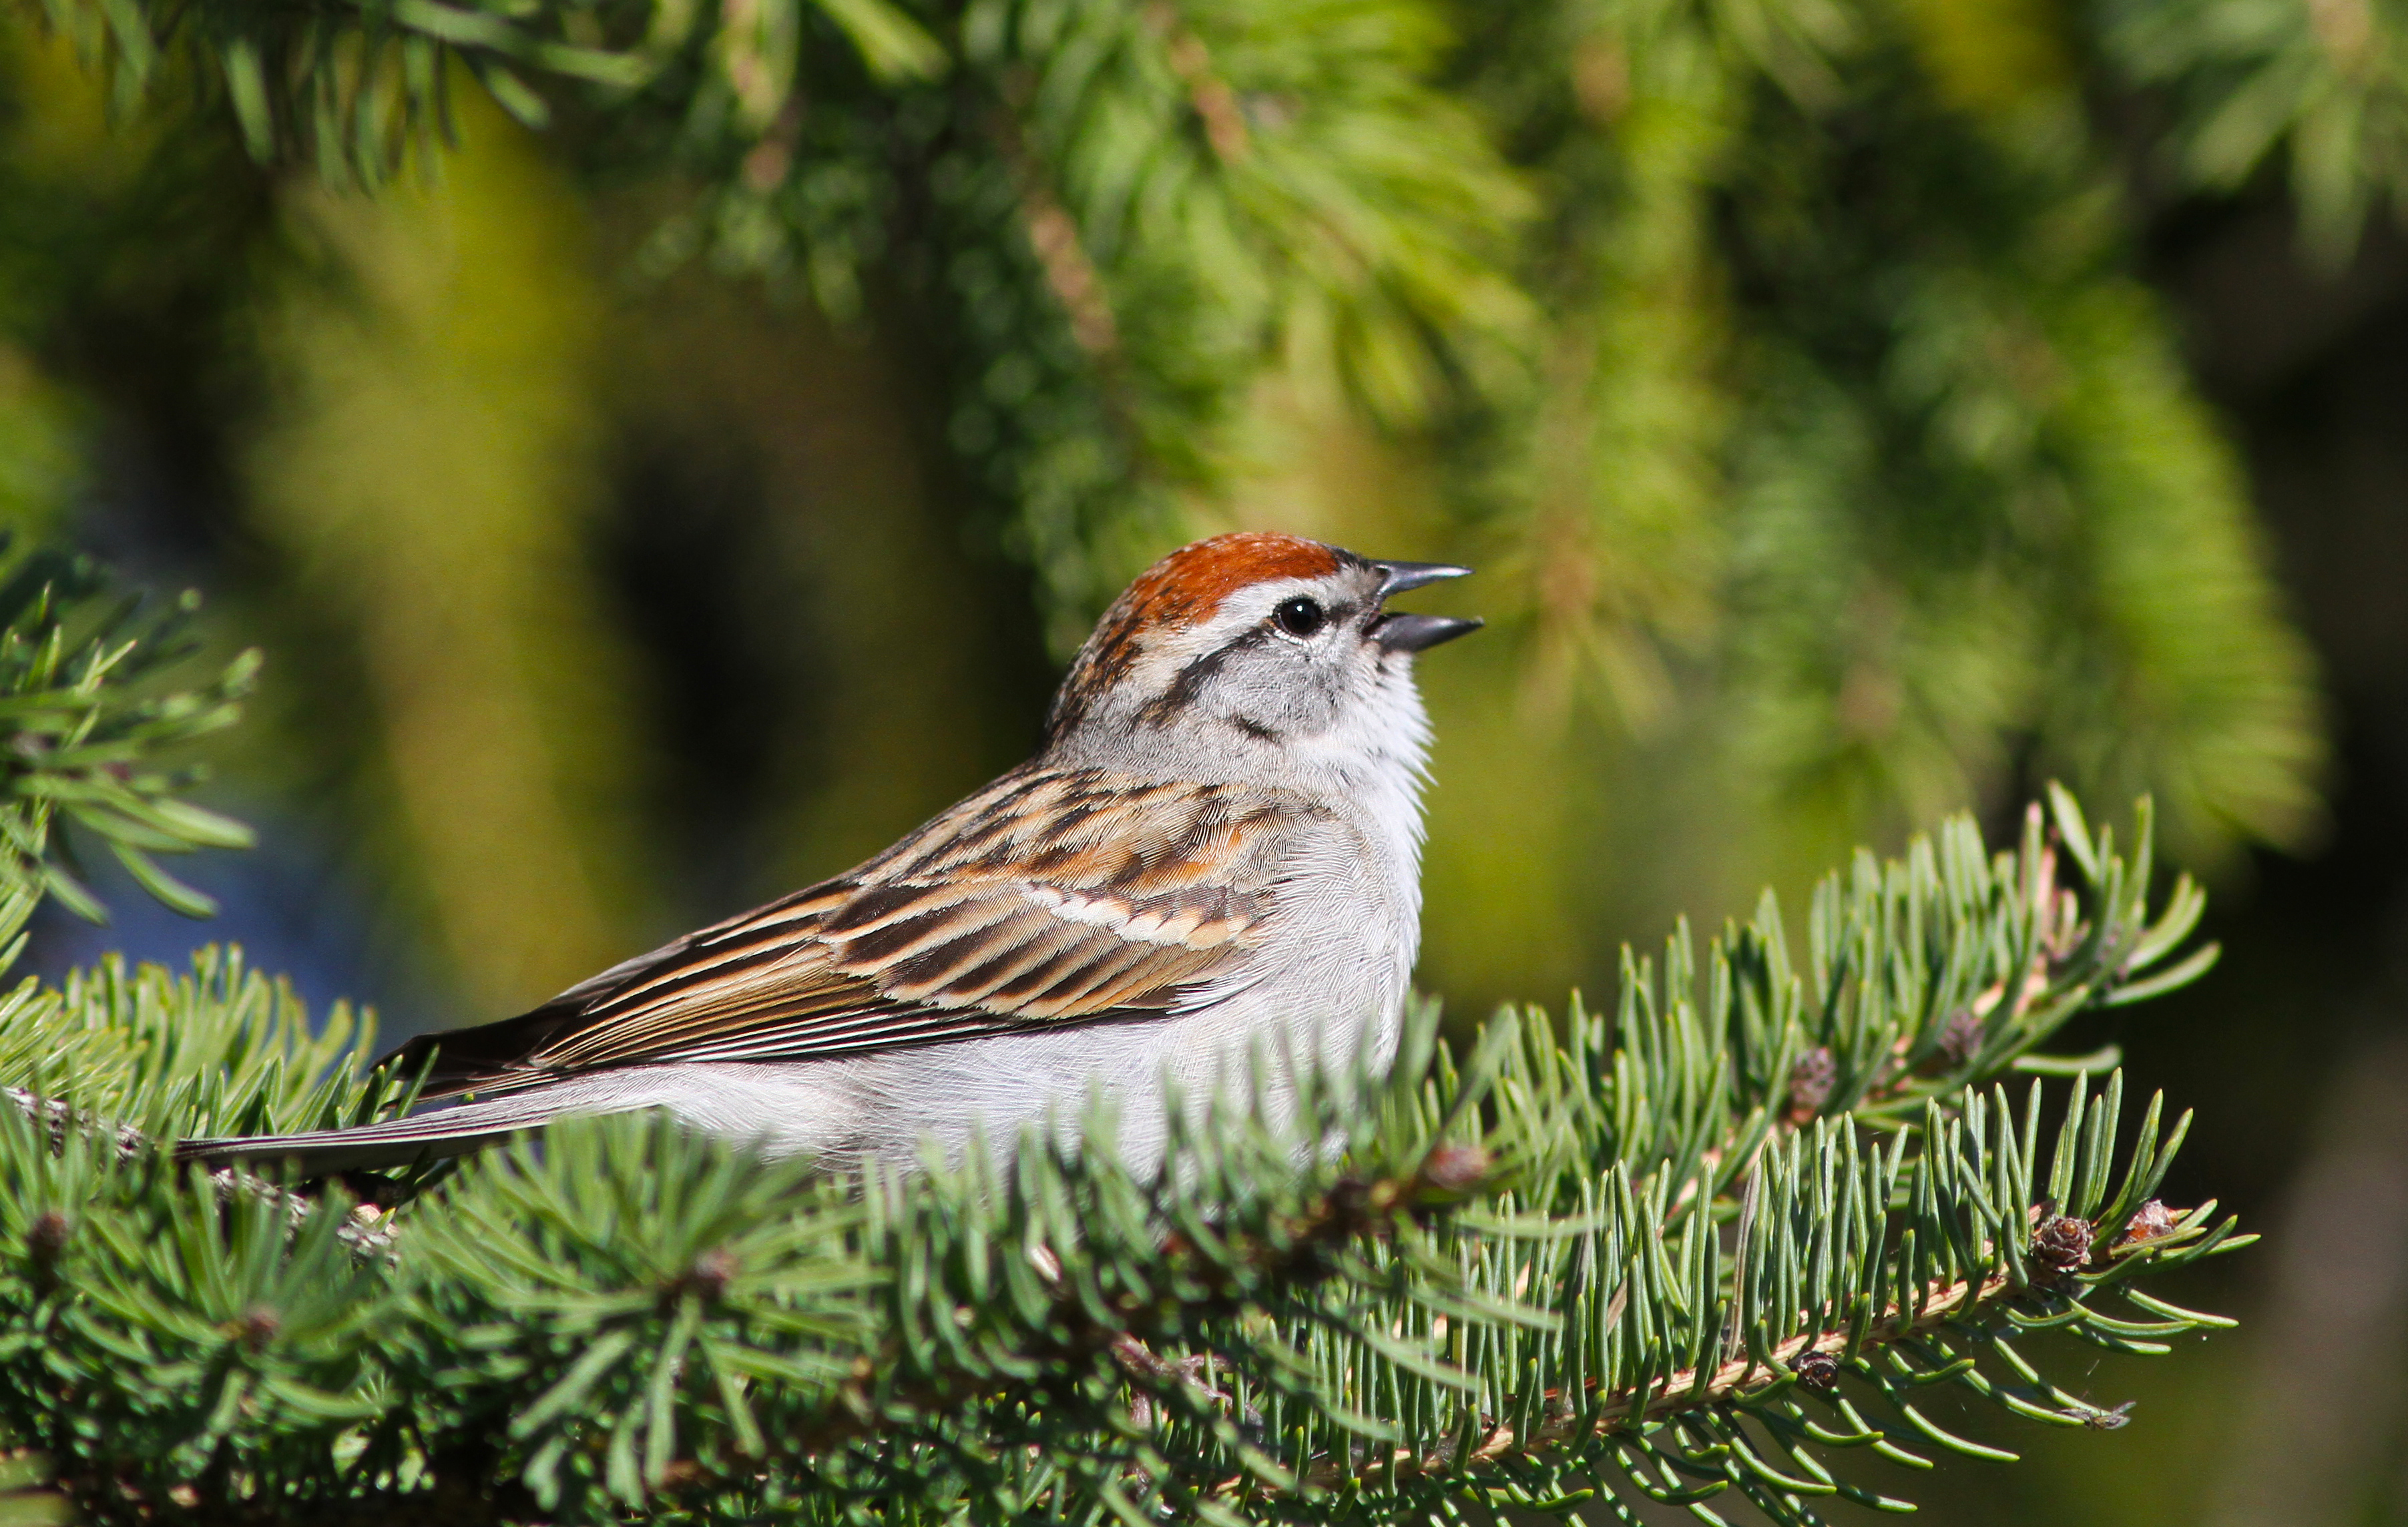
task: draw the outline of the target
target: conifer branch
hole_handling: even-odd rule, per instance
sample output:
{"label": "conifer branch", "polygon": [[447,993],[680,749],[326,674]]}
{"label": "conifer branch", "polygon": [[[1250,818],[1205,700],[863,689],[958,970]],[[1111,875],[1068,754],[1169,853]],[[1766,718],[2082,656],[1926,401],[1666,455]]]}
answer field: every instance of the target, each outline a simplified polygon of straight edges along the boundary
{"label": "conifer branch", "polygon": [[1024,233],[1045,276],[1047,285],[1068,320],[1071,335],[1092,362],[1108,367],[1120,350],[1119,327],[1100,274],[1086,250],[1077,223],[1053,190],[1046,168],[1030,150],[1015,116],[1030,89],[1024,74],[1013,74],[1006,98],[1017,104],[996,113],[994,132],[1004,161],[1010,168],[1020,199]]}
{"label": "conifer branch", "polygon": [[1242,163],[1252,150],[1252,138],[1238,95],[1225,78],[1214,70],[1208,46],[1182,19],[1171,0],[1152,0],[1146,14],[1166,43],[1166,59],[1187,91],[1189,102],[1214,153],[1225,165]]}
{"label": "conifer branch", "polygon": [[[215,1296],[234,1373],[355,1376],[225,1443],[253,1449],[318,1436],[287,1468],[349,1430],[452,1458],[445,1436],[509,1434],[477,1495],[494,1513],[581,1517],[651,1501],[746,1520],[784,1491],[845,1499],[989,1499],[997,1517],[1113,1499],[1259,1520],[1323,1520],[1338,1479],[1374,1519],[1456,1500],[1531,1503],[1599,1488],[1689,1498],[1728,1488],[1799,1522],[1819,1449],[1859,1445],[1897,1453],[1934,1433],[1899,1385],[1942,1373],[2024,1416],[2089,1425],[2104,1414],[2028,1373],[2011,1334],[2044,1324],[2131,1350],[2208,1320],[2156,1303],[2109,1316],[2136,1274],[2241,1244],[2206,1208],[2174,1219],[2150,1197],[2172,1149],[2150,1112],[2114,1177],[2120,1084],[2073,1106],[2043,1172],[2039,1082],[2021,1109],[1961,1082],[1870,1137],[1844,1112],[1783,1127],[1772,1115],[1804,1031],[1742,1066],[1724,1049],[1769,1016],[1869,1057],[1893,1054],[1912,1015],[1871,1001],[1835,963],[1771,986],[1740,978],[1785,960],[1761,928],[1713,951],[1720,1042],[1691,1002],[1677,940],[1669,981],[1627,992],[1617,1048],[1582,1021],[1563,1045],[1533,1016],[1499,1024],[1463,1064],[1430,1048],[1431,1013],[1385,1093],[1360,1071],[1310,1086],[1286,1127],[1259,1101],[1179,1133],[1172,1149],[1190,1170],[1145,1182],[1094,1150],[1029,1139],[1007,1178],[976,1163],[843,1188],[625,1120],[567,1125],[460,1173],[383,1220],[390,1254],[364,1261],[343,1241],[347,1199],[296,1221],[287,1199],[231,1198],[204,1181],[166,1192],[155,1152],[127,1156],[116,1135],[0,1129],[0,1164],[25,1177],[0,1202],[0,1316],[40,1322],[44,1366],[96,1379],[73,1334],[106,1310],[109,1351],[196,1294],[126,1258],[154,1244],[206,1262],[230,1233],[257,1265],[250,1294]],[[2086,902],[2078,941],[2031,912],[2031,878],[2002,856],[1982,881],[1921,887],[2022,939],[1947,936],[1928,1011],[2056,949],[2042,997],[1992,1010],[2036,1042],[2060,982],[2101,995],[2168,952],[2101,933],[2114,907]],[[83,1454],[37,1401],[5,1417],[102,1516],[193,1477],[174,1451]],[[1917,887],[1910,858],[1821,901],[1827,936]],[[2058,808],[2096,887],[2124,882],[2066,801]],[[345,1103],[341,1079],[283,1101],[264,1120]],[[1298,1167],[1297,1144],[1336,1128],[1349,1155]],[[1881,1043],[1849,1033],[1850,1003],[1883,1015]],[[87,1303],[107,1288],[148,1288],[168,1304]],[[1893,941],[1866,967],[1912,977],[1909,949]],[[438,1499],[397,1474],[368,1501]],[[356,1316],[304,1318],[321,1285]],[[1931,906],[1890,927],[1943,932]],[[231,1035],[224,1019],[187,1008],[182,1022]],[[1770,1456],[1746,1426],[1784,1438]]]}
{"label": "conifer branch", "polygon": [[166,613],[145,611],[139,599],[114,593],[105,575],[89,561],[50,551],[23,551],[0,535],[0,730],[7,739],[0,753],[0,945],[16,937],[38,900],[48,895],[90,920],[106,920],[105,909],[84,884],[59,828],[69,821],[101,843],[143,888],[169,907],[197,918],[214,910],[214,901],[165,873],[153,855],[251,845],[249,828],[184,798],[202,777],[196,768],[165,769],[159,757],[234,723],[257,671],[258,654],[244,652],[213,677],[187,688],[178,685],[200,647],[190,626],[198,597],[189,594]]}
{"label": "conifer branch", "polygon": [[[156,1141],[364,1123],[409,1106],[408,1078],[364,1070],[350,1013],[314,1026],[288,990],[210,950],[184,977],[117,963],[0,999],[0,1426],[34,1494],[101,1522],[315,1520],[600,1521],[663,1508],[729,1523],[865,1511],[902,1527],[961,1510],[979,1523],[1053,1516],[1312,1523],[1641,1498],[1691,1506],[1731,1491],[1782,1524],[1815,1523],[1824,1495],[1885,1504],[1823,1462],[1842,1448],[1917,1463],[1928,1448],[2002,1455],[1930,1420],[1913,1391],[1948,1382],[2027,1421],[2112,1428],[2124,1415],[2054,1385],[2016,1344],[2035,1329],[2128,1352],[2227,1321],[2165,1303],[2141,1285],[2158,1273],[2247,1243],[2212,1204],[2176,1215],[2155,1195],[2189,1120],[2123,1127],[2121,1075],[2092,1084],[2108,1059],[2044,1053],[2074,1016],[2180,986],[2214,958],[2185,948],[2202,901],[2186,880],[2155,899],[2146,804],[2129,859],[2059,791],[1993,854],[1961,820],[1887,863],[1866,855],[1817,889],[1800,960],[1771,901],[1698,950],[1684,927],[1654,961],[1632,955],[1611,1013],[1506,1011],[1465,1057],[1438,1043],[1436,1007],[1416,1004],[1395,1066],[1261,1064],[1236,1092],[1173,1106],[1168,1172],[1134,1175],[1111,1158],[1109,1117],[1022,1140],[1007,1169],[990,1152],[841,1180],[689,1136],[651,1117],[572,1120],[449,1172],[390,1181],[307,1184],[179,1168]],[[180,702],[120,734],[134,776],[211,706]],[[94,666],[79,716],[157,713],[111,709],[137,664]],[[2035,1078],[2016,1103],[2000,1079],[2024,1069],[2071,1076],[2070,1090]]]}

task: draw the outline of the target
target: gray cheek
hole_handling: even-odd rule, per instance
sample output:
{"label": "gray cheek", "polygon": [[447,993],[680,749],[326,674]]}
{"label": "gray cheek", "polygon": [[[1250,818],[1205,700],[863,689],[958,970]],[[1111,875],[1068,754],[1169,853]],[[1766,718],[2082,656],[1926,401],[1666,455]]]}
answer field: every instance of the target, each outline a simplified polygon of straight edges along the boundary
{"label": "gray cheek", "polygon": [[1246,671],[1222,674],[1204,702],[1203,709],[1258,740],[1276,740],[1296,734],[1304,723],[1310,708],[1293,672],[1283,674],[1274,669],[1253,668]]}
{"label": "gray cheek", "polygon": [[1326,657],[1320,657],[1278,692],[1280,724],[1286,731],[1312,735],[1329,729],[1340,718],[1348,686],[1345,672]]}

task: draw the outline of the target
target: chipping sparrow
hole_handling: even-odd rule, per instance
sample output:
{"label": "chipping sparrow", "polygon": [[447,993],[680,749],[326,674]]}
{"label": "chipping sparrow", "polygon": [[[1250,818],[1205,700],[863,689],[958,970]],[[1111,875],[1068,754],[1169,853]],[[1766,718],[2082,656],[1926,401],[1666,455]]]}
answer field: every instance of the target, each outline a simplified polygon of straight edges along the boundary
{"label": "chipping sparrow", "polygon": [[386,1123],[286,1136],[187,1141],[179,1153],[210,1161],[294,1158],[326,1172],[458,1153],[565,1114],[662,1107],[691,1128],[832,1163],[911,1157],[929,1137],[957,1155],[978,1133],[1002,1149],[1027,1125],[1071,1112],[1098,1085],[1118,1103],[1125,1161],[1160,1160],[1166,1079],[1197,1099],[1259,1049],[1273,1060],[1354,1048],[1391,1052],[1417,944],[1426,717],[1411,674],[1413,655],[1481,622],[1383,610],[1386,597],[1469,569],[1374,560],[1287,535],[1238,533],[1185,546],[1138,578],[1098,622],[1054,700],[1039,753],[856,869],[602,972],[522,1017],[409,1041],[389,1059],[409,1072],[433,1057],[427,1096],[468,1100]]}

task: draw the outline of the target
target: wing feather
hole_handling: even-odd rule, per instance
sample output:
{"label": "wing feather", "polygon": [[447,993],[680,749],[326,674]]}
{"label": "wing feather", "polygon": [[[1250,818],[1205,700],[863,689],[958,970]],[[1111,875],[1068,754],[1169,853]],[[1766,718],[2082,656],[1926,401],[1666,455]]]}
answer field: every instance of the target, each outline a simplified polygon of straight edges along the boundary
{"label": "wing feather", "polygon": [[1139,782],[1094,770],[1030,769],[997,781],[855,871],[687,936],[585,981],[521,1019],[414,1041],[399,1053],[408,1063],[437,1049],[436,1092],[507,1092],[600,1067],[678,1062],[792,1060],[851,1054],[1012,1029],[1160,1014],[1213,982],[1240,981],[1275,906],[1275,887],[1298,833],[1328,816],[1290,792],[1260,788]]}
{"label": "wing feather", "polygon": [[939,983],[922,995],[949,1006],[968,1006],[991,1003],[999,1011],[1025,1006],[995,996],[1001,988],[1041,967],[1060,968],[1065,958],[1080,951],[1088,931],[1047,918],[1040,912],[1025,920],[1038,924],[1034,930],[977,960],[957,962],[940,974]]}

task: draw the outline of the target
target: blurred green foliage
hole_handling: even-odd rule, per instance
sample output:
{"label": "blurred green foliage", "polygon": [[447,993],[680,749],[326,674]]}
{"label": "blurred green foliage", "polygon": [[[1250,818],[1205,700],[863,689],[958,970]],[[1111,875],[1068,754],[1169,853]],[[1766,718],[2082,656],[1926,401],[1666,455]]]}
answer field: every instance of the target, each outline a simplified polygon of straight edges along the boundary
{"label": "blurred green foliage", "polygon": [[[2393,120],[2403,56],[2386,10],[2149,0],[2075,9],[2032,0],[1531,0],[1469,7],[1412,0],[723,0],[156,6],[52,0],[11,26],[0,159],[0,492],[32,522],[111,495],[203,531],[231,592],[273,638],[268,733],[259,777],[320,787],[478,1013],[522,1005],[662,931],[840,866],[1012,758],[1029,739],[1046,673],[1124,578],[1172,543],[1224,525],[1280,524],[1386,554],[1457,556],[1489,574],[1451,595],[1496,629],[1428,665],[1440,737],[1426,981],[1471,1004],[1605,976],[1616,943],[1676,906],[1711,908],[1961,805],[1993,809],[2054,774],[2107,796],[2154,790],[2172,851],[2212,871],[2243,842],[2298,845],[2315,834],[2324,745],[2311,661],[2280,609],[2236,467],[2132,249],[2140,197],[2288,165],[2315,238],[2339,247],[2408,165]],[[111,478],[92,421],[116,410],[179,442],[148,491]],[[2100,105],[2142,90],[2166,107],[2137,130]]]}
{"label": "blurred green foliage", "polygon": [[[270,661],[234,768],[249,815],[322,812],[469,1020],[517,1008],[637,947],[850,863],[1025,751],[1055,663],[1123,578],[1190,534],[1264,524],[1484,569],[1442,598],[1493,627],[1425,665],[1439,728],[1424,982],[1461,1015],[1610,979],[1621,939],[1656,940],[1674,908],[1713,915],[1961,804],[1992,814],[2056,774],[2102,801],[2153,789],[2173,856],[2214,873],[2243,845],[2312,842],[2327,743],[2315,674],[2276,595],[2225,424],[2203,402],[2139,247],[2148,228],[2238,192],[2289,197],[2308,249],[2336,265],[2408,182],[2408,22],[2385,0],[360,0],[41,1],[0,21],[0,515],[104,546],[165,585],[201,578]],[[2135,1377],[2157,1467],[2085,1431],[1995,1488],[1984,1520],[2194,1520],[2226,1391],[2189,1363]],[[2280,945],[2229,1030],[2188,1061],[2305,1098],[2327,1043],[2300,986],[2299,945]],[[2253,1128],[2216,1163],[2272,1174]]]}

